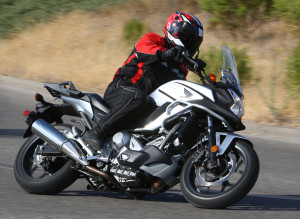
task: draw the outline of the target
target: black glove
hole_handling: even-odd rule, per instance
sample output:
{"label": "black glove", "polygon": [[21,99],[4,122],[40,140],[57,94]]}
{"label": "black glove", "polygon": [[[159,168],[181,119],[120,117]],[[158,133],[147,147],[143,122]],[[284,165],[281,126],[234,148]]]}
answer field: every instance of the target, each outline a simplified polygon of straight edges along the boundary
{"label": "black glove", "polygon": [[185,50],[186,49],[182,46],[177,46],[175,47],[177,51],[177,56],[176,54],[175,60],[180,63],[184,62],[184,58],[182,54]]}
{"label": "black glove", "polygon": [[[202,60],[200,59],[195,59],[197,60],[193,60],[198,64],[198,69],[204,69],[205,68],[207,64]],[[193,70],[194,70],[194,64],[190,63],[187,65],[188,69]]]}
{"label": "black glove", "polygon": [[169,49],[167,49],[163,51],[161,56],[164,61],[169,61],[173,59],[174,59],[180,62],[182,60],[182,56],[181,55],[184,49],[184,47],[180,46],[175,46],[177,47],[173,47]]}
{"label": "black glove", "polygon": [[196,59],[198,60],[195,60],[198,65],[199,70],[200,69],[204,69],[205,68],[207,64],[202,60],[200,59]]}
{"label": "black glove", "polygon": [[172,47],[172,48],[164,50],[161,55],[161,56],[164,61],[169,61],[175,58],[177,54],[177,51],[175,47]]}

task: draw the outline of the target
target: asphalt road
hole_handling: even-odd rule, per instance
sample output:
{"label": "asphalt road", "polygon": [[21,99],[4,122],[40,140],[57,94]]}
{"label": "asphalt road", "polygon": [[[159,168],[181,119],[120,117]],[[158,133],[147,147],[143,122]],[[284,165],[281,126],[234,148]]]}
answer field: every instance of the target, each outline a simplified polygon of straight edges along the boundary
{"label": "asphalt road", "polygon": [[[22,114],[24,110],[34,108],[35,104],[33,96],[36,91],[44,93],[41,83],[34,82],[0,76],[0,167],[0,218],[131,218],[260,218],[300,218],[300,129],[262,125],[249,122],[245,122],[249,129],[239,133],[250,139],[253,143],[260,159],[261,169],[257,183],[250,193],[238,203],[224,210],[211,210],[195,208],[184,199],[178,186],[165,193],[146,197],[144,200],[134,200],[130,194],[119,194],[108,192],[95,192],[86,190],[87,183],[83,180],[79,180],[67,189],[57,195],[49,196],[32,195],[25,192],[19,187],[14,178],[13,171],[13,164],[17,152],[25,140],[21,137],[26,127]],[[45,95],[46,99],[51,96]]]}

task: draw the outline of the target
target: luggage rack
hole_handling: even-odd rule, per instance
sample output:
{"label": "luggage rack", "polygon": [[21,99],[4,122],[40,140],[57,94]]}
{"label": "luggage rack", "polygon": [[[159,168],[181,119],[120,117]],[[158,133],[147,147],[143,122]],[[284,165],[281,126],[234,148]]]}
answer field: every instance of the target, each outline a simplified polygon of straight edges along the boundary
{"label": "luggage rack", "polygon": [[[45,83],[44,85],[45,87],[53,97],[57,97],[57,98],[61,97],[61,95],[67,96],[71,96],[76,98],[80,98],[84,96],[82,92],[76,89],[74,85],[71,81],[64,81],[66,82],[56,83]],[[68,86],[70,87],[67,87]]]}

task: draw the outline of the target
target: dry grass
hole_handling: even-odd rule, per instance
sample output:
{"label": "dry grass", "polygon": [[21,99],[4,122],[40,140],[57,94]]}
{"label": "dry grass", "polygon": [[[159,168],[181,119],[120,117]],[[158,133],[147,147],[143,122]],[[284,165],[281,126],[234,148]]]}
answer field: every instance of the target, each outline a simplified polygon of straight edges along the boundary
{"label": "dry grass", "polygon": [[[159,2],[155,0],[155,4],[149,1],[141,2],[134,1],[132,5],[117,9],[115,8],[103,9],[96,13],[89,13],[77,11],[56,19],[50,23],[37,25],[10,40],[0,40],[0,74],[44,82],[59,82],[67,80],[72,80],[77,88],[94,92],[103,93],[118,67],[122,65],[134,45],[127,45],[122,39],[122,28],[125,21],[134,17],[147,23],[153,32],[163,34],[162,30],[168,16],[176,10],[176,4],[170,6],[168,1]],[[282,34],[282,32],[288,33],[283,23],[272,22],[264,26],[250,39],[233,40],[230,34],[223,30],[210,31],[206,29],[204,42],[201,48],[202,53],[211,46],[219,47],[221,53],[221,47],[225,42],[230,48],[232,45],[247,48],[253,64],[253,73],[261,79],[257,84],[253,81],[244,88],[246,111],[245,119],[260,122],[272,122],[274,119],[265,105],[256,86],[262,87],[262,91],[268,96],[270,77],[278,66],[282,67],[283,63],[276,63],[275,58],[276,51],[280,50],[281,61],[286,60],[297,40],[292,34]],[[283,83],[278,80],[276,86],[276,101],[278,106],[283,104],[288,96]],[[186,6],[182,6],[181,10],[193,13],[203,22],[204,26],[208,26],[209,20],[209,15],[203,12],[194,11]],[[286,117],[299,118],[299,107],[292,103],[287,109],[297,108],[288,115],[289,110],[284,111]]]}
{"label": "dry grass", "polygon": [[0,74],[42,81],[53,81],[72,80],[82,89],[90,89],[101,92],[112,79],[112,77],[117,68],[127,56],[127,52],[119,41],[122,25],[113,18],[112,20],[99,14],[90,14],[82,12],[75,12],[63,17],[59,18],[52,23],[38,25],[31,29],[26,31],[14,39],[10,40],[4,40],[0,42]]}

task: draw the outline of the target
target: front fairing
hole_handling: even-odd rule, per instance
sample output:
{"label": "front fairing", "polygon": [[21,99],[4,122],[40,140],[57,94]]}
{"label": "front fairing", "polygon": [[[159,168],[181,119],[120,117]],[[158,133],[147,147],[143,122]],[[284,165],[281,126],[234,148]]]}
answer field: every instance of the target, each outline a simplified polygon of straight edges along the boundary
{"label": "front fairing", "polygon": [[183,80],[174,80],[162,85],[157,89],[150,94],[150,97],[155,101],[157,106],[161,106],[167,102],[172,102],[178,100],[184,101],[197,100],[205,98],[207,98],[214,102],[215,101],[213,93],[210,87],[209,87],[192,82]]}
{"label": "front fairing", "polygon": [[[245,128],[241,121],[241,119],[244,114],[244,107],[242,101],[242,97],[243,93],[240,84],[235,60],[231,52],[227,47],[223,47],[223,53],[224,63],[222,69],[222,80],[218,82],[214,83],[199,84],[182,80],[171,81],[161,86],[151,93],[150,96],[155,102],[157,106],[165,106],[166,103],[170,104],[174,102],[187,102],[189,104],[195,104],[203,107],[198,107],[200,111],[204,108],[210,110],[220,116],[227,120],[233,131],[243,130]],[[157,128],[162,124],[161,120],[169,115],[164,109],[162,113],[166,113],[166,115],[161,117],[161,119],[155,119],[155,121],[148,124],[144,129],[153,130]],[[180,108],[180,103],[175,107],[179,112],[183,107]],[[173,114],[177,113],[174,107]],[[203,115],[203,112],[199,113]]]}

